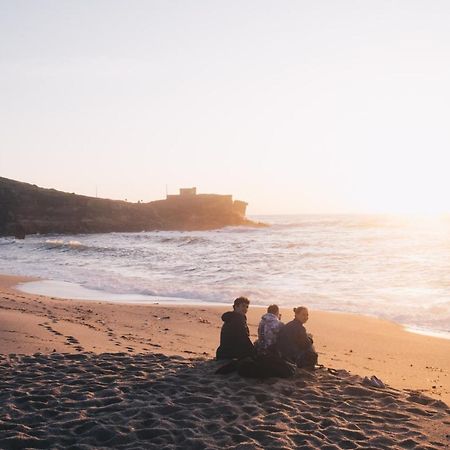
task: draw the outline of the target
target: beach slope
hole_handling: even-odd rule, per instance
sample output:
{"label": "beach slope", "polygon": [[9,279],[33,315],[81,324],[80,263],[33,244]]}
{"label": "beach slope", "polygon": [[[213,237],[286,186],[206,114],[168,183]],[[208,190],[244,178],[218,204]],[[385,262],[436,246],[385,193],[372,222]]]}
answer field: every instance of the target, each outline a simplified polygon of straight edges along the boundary
{"label": "beach slope", "polygon": [[[306,328],[314,334],[320,361],[324,366],[313,372],[300,371],[293,379],[256,381],[241,378],[235,374],[221,376],[213,374],[220,364],[212,359],[218,342],[223,307],[118,305],[110,303],[64,300],[21,293],[13,288],[22,278],[2,276],[0,280],[0,412],[0,448],[53,447],[69,447],[75,444],[82,447],[203,448],[448,448],[450,423],[449,399],[450,341],[412,334],[393,324],[372,318],[312,311]],[[251,306],[248,318],[253,336],[263,310]],[[363,377],[375,375],[387,385],[383,388],[371,386]],[[289,320],[291,312],[283,311],[283,320]]]}

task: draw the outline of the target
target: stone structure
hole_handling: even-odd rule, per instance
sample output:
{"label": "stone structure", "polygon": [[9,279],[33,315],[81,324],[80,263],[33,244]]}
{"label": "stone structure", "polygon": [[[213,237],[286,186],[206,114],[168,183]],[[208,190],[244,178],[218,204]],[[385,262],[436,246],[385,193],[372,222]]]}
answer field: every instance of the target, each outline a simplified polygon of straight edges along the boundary
{"label": "stone structure", "polygon": [[225,210],[229,210],[245,218],[247,203],[239,200],[233,201],[232,195],[204,194],[197,194],[196,186],[191,188],[180,188],[179,194],[168,194],[165,199],[172,202],[179,202],[179,204],[188,204],[193,205],[203,203],[208,204],[212,201],[217,204],[220,204]]}
{"label": "stone structure", "polygon": [[180,196],[195,196],[196,194],[196,187],[191,187],[193,188],[180,188]]}
{"label": "stone structure", "polygon": [[0,236],[16,236],[20,239],[29,234],[67,233],[65,234],[84,233],[165,230],[205,230],[231,226],[262,226],[245,218],[247,203],[233,200],[231,195],[197,194],[196,188],[180,189],[180,195],[169,195],[167,199],[145,203],[134,203],[77,195],[44,188],[0,177]]}

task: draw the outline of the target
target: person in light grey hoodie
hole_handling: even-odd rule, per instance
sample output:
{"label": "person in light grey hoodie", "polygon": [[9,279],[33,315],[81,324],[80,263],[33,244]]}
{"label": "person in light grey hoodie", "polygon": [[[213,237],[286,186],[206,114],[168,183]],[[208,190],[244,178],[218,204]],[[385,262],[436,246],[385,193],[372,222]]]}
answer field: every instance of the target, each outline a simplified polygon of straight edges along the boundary
{"label": "person in light grey hoodie", "polygon": [[279,307],[276,305],[270,305],[267,310],[267,313],[263,315],[258,327],[258,340],[256,344],[257,352],[261,354],[273,353],[277,353],[277,339],[279,331],[285,325],[280,320],[281,316],[279,313]]}

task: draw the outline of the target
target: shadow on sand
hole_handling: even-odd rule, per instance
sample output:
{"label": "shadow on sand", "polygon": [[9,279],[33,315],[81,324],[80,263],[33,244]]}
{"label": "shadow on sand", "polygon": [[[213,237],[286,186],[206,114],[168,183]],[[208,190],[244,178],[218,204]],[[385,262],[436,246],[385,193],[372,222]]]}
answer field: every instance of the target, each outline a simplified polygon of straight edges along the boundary
{"label": "shadow on sand", "polygon": [[110,353],[97,355],[92,353],[70,354],[53,353],[49,355],[37,354],[32,356],[18,355],[0,356],[0,449],[38,448],[66,448],[80,449],[103,448],[264,449],[270,448],[337,449],[445,448],[449,441],[450,410],[444,403],[413,392],[402,392],[386,387],[382,389],[364,385],[362,378],[343,371],[320,369],[313,372],[300,372],[290,379],[253,380],[241,378],[235,373],[224,376],[214,374],[220,363],[211,360],[191,359],[160,354],[140,354]]}

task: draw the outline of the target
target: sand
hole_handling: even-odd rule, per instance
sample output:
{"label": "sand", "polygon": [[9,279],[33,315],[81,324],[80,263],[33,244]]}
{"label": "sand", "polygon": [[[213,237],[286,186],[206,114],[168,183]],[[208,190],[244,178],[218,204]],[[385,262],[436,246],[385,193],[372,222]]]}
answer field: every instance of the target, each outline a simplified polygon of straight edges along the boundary
{"label": "sand", "polygon": [[[221,326],[220,315],[227,308],[215,307],[149,305],[122,305],[100,302],[65,300],[21,293],[13,287],[24,278],[0,276],[0,448],[325,448],[332,449],[355,448],[373,449],[396,448],[450,448],[450,341],[408,333],[395,324],[368,317],[311,311],[307,329],[314,334],[320,362],[323,366],[312,372],[299,371],[292,379],[245,380],[234,373],[227,375],[213,374],[220,363],[213,360]],[[254,337],[262,309],[251,307],[247,317]],[[373,387],[363,377],[375,375],[387,385],[383,388]],[[283,320],[289,321],[293,313],[283,310]]]}

